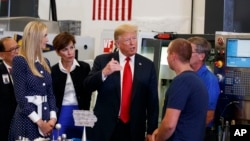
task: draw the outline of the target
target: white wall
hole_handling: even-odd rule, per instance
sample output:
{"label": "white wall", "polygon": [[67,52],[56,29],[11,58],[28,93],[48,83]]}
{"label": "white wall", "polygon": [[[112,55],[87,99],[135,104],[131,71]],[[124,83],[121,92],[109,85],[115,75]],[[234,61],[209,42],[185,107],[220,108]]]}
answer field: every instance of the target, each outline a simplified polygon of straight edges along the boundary
{"label": "white wall", "polygon": [[[194,0],[193,31],[191,31],[191,6],[192,0],[133,0],[132,9],[132,20],[129,22],[137,24],[140,30],[143,31],[171,32],[184,33],[204,33],[204,18],[205,0]],[[95,38],[95,47],[98,51],[100,47],[100,40],[102,31],[108,29],[112,30],[118,25],[125,21],[92,21],[92,6],[93,0],[56,0],[57,10],[57,16],[58,20],[79,20],[82,22],[81,29],[81,36],[90,36]],[[49,8],[49,0],[39,0],[39,14],[40,18],[48,20],[50,19]]]}
{"label": "white wall", "polygon": [[194,12],[193,17],[194,15],[193,20],[193,29],[192,33],[203,34],[204,32],[204,24],[205,8],[205,0],[194,0]]}

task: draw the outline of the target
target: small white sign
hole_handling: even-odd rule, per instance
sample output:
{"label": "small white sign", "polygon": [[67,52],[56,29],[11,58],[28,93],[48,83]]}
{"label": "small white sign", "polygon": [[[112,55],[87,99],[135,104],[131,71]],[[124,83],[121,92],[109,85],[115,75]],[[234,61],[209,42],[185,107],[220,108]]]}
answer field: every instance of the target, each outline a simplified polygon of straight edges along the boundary
{"label": "small white sign", "polygon": [[89,127],[93,127],[96,121],[97,121],[97,117],[94,115],[93,111],[83,110],[73,110],[73,115],[75,126],[82,126]]}
{"label": "small white sign", "polygon": [[94,115],[93,111],[83,110],[73,110],[73,114],[74,122],[75,126],[82,126],[84,127],[82,141],[87,141],[86,134],[86,127],[93,127],[96,121],[97,121],[97,117]]}

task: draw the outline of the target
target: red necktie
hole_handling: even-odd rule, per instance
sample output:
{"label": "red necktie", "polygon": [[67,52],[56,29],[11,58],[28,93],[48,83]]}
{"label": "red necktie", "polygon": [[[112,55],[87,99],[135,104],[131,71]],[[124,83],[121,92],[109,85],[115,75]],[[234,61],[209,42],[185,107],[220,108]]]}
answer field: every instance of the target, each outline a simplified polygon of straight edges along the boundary
{"label": "red necktie", "polygon": [[132,90],[132,74],[131,69],[129,63],[130,59],[128,56],[126,59],[126,63],[124,69],[123,75],[122,92],[122,99],[121,108],[120,119],[125,123],[127,123],[129,121],[130,115],[131,96]]}

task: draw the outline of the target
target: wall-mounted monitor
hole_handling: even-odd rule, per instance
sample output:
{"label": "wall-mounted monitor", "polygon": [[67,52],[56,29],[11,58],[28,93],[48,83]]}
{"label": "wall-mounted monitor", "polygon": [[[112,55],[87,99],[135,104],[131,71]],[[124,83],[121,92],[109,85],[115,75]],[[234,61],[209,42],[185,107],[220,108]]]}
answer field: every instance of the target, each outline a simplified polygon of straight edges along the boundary
{"label": "wall-mounted monitor", "polygon": [[247,68],[250,68],[250,37],[249,39],[243,38],[227,38],[226,45],[226,66],[229,67]]}

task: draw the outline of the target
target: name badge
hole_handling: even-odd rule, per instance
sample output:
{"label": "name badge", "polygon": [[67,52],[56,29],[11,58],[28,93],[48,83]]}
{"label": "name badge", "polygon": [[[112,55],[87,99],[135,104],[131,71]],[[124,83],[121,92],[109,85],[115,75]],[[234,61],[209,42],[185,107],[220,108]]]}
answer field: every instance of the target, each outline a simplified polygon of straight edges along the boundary
{"label": "name badge", "polygon": [[2,79],[4,84],[9,84],[10,83],[10,79],[8,74],[2,74]]}

